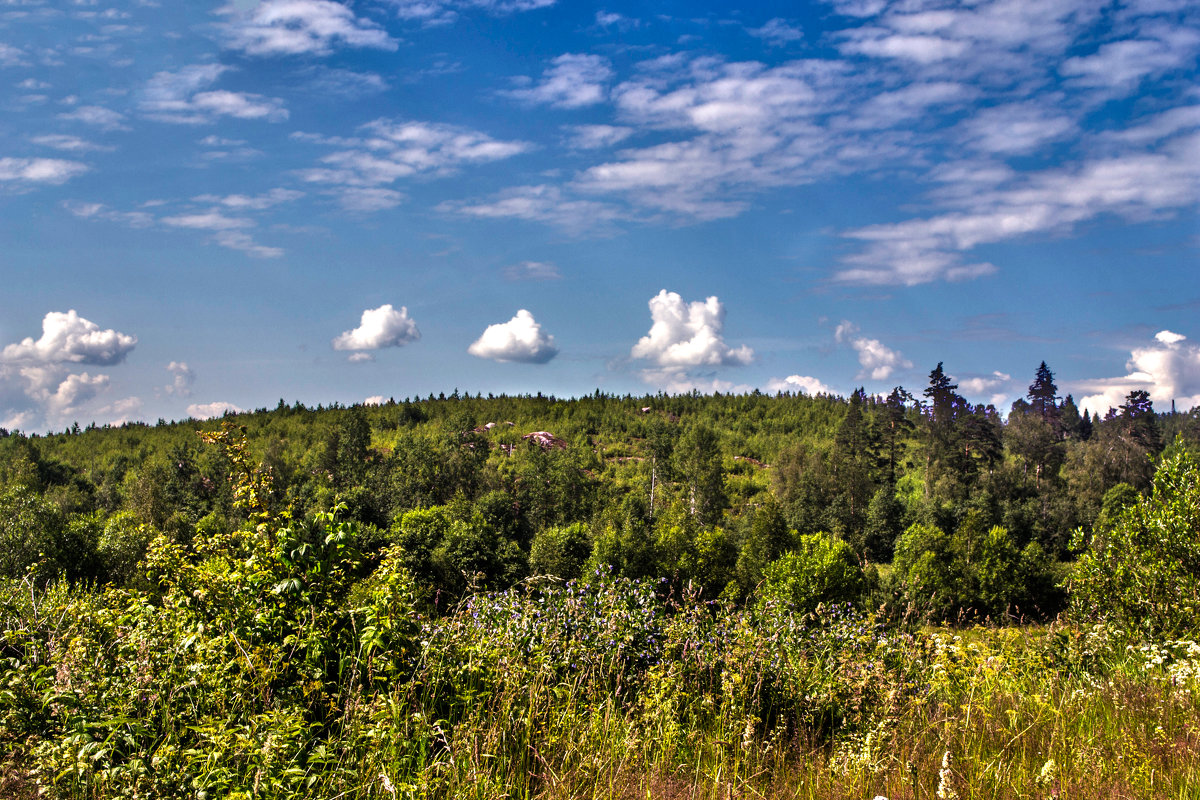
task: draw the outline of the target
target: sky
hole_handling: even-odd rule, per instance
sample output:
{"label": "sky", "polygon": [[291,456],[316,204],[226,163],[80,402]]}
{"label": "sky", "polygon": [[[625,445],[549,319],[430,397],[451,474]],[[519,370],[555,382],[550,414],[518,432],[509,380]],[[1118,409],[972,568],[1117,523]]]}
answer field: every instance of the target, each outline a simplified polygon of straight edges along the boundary
{"label": "sky", "polygon": [[1063,395],[1102,415],[1134,389],[1148,390],[1158,410],[1200,406],[1200,80],[1200,5],[1184,0],[1051,0],[589,3],[560,0],[131,0],[0,0],[0,427],[35,432],[80,425],[200,418],[286,403],[349,404],[453,392],[557,395],[725,392],[886,393],[899,384],[919,395],[939,361],[967,398],[1006,411],[1046,361]]}

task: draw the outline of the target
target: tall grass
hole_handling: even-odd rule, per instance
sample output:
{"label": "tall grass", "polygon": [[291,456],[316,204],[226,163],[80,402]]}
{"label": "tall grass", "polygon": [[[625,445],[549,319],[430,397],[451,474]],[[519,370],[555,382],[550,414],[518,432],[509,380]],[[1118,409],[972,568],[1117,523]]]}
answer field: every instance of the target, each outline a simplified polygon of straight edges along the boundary
{"label": "tall grass", "polygon": [[[237,625],[198,621],[170,604],[123,592],[41,591],[13,581],[0,594],[4,628],[0,666],[1,797],[697,798],[1184,798],[1200,796],[1200,646],[1190,642],[1139,643],[1103,627],[1046,626],[901,629],[843,605],[800,617],[785,607],[737,608],[666,593],[664,585],[599,577],[588,583],[551,584],[468,598],[441,617],[427,617],[368,591],[348,607],[349,635],[337,640],[338,658],[298,665],[297,642],[256,634],[254,613]],[[385,619],[384,605],[405,622]]]}

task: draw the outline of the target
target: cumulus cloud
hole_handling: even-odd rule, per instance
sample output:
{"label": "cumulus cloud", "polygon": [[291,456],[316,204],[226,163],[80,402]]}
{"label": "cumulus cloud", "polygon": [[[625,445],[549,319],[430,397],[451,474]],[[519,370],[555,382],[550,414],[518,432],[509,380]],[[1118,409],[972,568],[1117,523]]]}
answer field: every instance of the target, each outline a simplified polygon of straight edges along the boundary
{"label": "cumulus cloud", "polygon": [[705,394],[722,393],[747,393],[753,391],[755,387],[744,383],[736,383],[709,375],[703,376],[694,375],[685,370],[670,368],[663,369],[646,369],[641,371],[641,377],[644,382],[668,394],[685,394],[697,391]]}
{"label": "cumulus cloud", "polygon": [[381,26],[371,20],[356,16],[350,6],[330,0],[263,0],[246,13],[231,4],[218,11],[233,18],[225,26],[228,47],[251,55],[264,56],[309,54],[324,55],[331,53],[336,46],[379,49],[394,51],[399,45]]}
{"label": "cumulus cloud", "polygon": [[724,307],[716,296],[709,297],[704,301],[685,303],[679,294],[664,289],[648,302],[653,323],[650,331],[635,344],[630,355],[636,359],[646,359],[661,367],[680,368],[707,366],[736,366],[748,364],[753,360],[754,353],[747,345],[732,349],[723,341]]}
{"label": "cumulus cloud", "polygon": [[216,90],[203,90],[215,83],[221,75],[231,68],[211,63],[189,66],[174,72],[159,72],[147,82],[140,104],[141,110],[149,117],[158,121],[180,124],[198,124],[211,123],[221,116],[277,122],[287,119],[289,113],[280,99],[253,94]]}
{"label": "cumulus cloud", "polygon": [[187,406],[187,412],[190,417],[199,420],[205,420],[223,416],[228,413],[234,414],[245,413],[243,409],[232,403],[221,401],[216,401],[202,404],[191,404]]}
{"label": "cumulus cloud", "polygon": [[900,352],[890,349],[878,340],[857,335],[860,329],[851,322],[843,321],[835,329],[835,340],[839,343],[849,344],[856,352],[862,370],[857,374],[856,379],[869,378],[876,381],[887,380],[898,369],[908,369],[912,367],[912,362],[904,358]]}
{"label": "cumulus cloud", "polygon": [[40,158],[6,158],[0,158],[0,185],[28,186],[34,184],[61,184],[87,171],[90,167],[80,162],[60,159]]}
{"label": "cumulus cloud", "polygon": [[407,307],[403,306],[397,311],[391,304],[386,304],[374,309],[363,310],[359,327],[344,332],[332,340],[332,346],[335,350],[352,351],[374,350],[386,347],[398,347],[420,339],[420,333],[414,321],[408,317]]}
{"label": "cumulus cloud", "polygon": [[1121,377],[1076,381],[1071,384],[1072,390],[1089,393],[1078,399],[1079,407],[1102,416],[1111,408],[1117,408],[1124,403],[1129,393],[1135,390],[1146,390],[1159,411],[1168,410],[1173,400],[1178,410],[1185,411],[1200,405],[1200,345],[1189,341],[1185,335],[1164,329],[1156,334],[1154,342],[1133,348],[1126,365],[1127,374]]}
{"label": "cumulus cloud", "polygon": [[47,413],[53,419],[61,419],[73,413],[81,406],[101,394],[111,383],[108,375],[90,375],[86,372],[67,375],[52,393],[46,393],[40,399],[44,402]]}
{"label": "cumulus cloud", "polygon": [[956,379],[959,387],[968,397],[988,396],[988,402],[997,408],[1001,408],[1009,398],[1012,381],[1011,375],[995,370],[990,376],[977,376]]}
{"label": "cumulus cloud", "polygon": [[770,380],[767,385],[768,392],[800,392],[811,396],[821,394],[833,395],[834,391],[827,385],[814,377],[795,374],[782,379],[775,378]]}
{"label": "cumulus cloud", "polygon": [[103,330],[95,323],[81,317],[73,309],[66,312],[49,312],[44,316],[41,337],[36,340],[29,336],[18,343],[7,345],[0,353],[0,362],[37,365],[70,363],[96,365],[114,365],[122,362],[137,343],[137,337],[109,329]]}
{"label": "cumulus cloud", "polygon": [[551,66],[543,74],[540,81],[535,83],[526,78],[525,82],[532,85],[503,92],[507,96],[532,105],[549,105],[561,108],[578,108],[603,102],[607,96],[607,85],[614,74],[607,59],[600,56],[587,54],[564,54],[554,59]]}
{"label": "cumulus cloud", "polygon": [[504,269],[504,275],[506,279],[511,281],[532,280],[556,280],[562,277],[556,265],[548,262],[524,261],[509,266]]}
{"label": "cumulus cloud", "polygon": [[195,376],[193,371],[186,362],[171,361],[166,368],[173,376],[172,383],[164,387],[164,391],[167,395],[184,398],[192,396],[192,387],[195,381]]}
{"label": "cumulus cloud", "polygon": [[480,337],[468,347],[468,353],[477,357],[503,362],[513,362],[543,364],[555,357],[559,352],[554,342],[554,337],[544,333],[529,311],[522,309],[508,322],[489,325]]}
{"label": "cumulus cloud", "polygon": [[[137,343],[137,338],[111,329],[105,330],[71,310],[67,312],[50,312],[44,316],[41,337],[36,340],[30,337],[4,347],[0,352],[0,412],[8,419],[28,426],[40,418],[47,424],[56,425],[80,413],[83,407],[106,391],[110,384],[109,376],[86,371],[72,372],[75,366],[111,366],[121,363]],[[105,414],[107,409],[97,409],[95,414]]]}

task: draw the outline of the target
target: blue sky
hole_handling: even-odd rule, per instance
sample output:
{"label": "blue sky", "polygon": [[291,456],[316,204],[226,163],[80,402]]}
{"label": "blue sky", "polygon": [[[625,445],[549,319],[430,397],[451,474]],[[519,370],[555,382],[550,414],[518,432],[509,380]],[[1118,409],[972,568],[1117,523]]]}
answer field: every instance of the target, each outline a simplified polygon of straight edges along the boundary
{"label": "blue sky", "polygon": [[1007,409],[1045,359],[1065,392],[1101,414],[1135,388],[1148,389],[1158,408],[1200,406],[1200,284],[1196,276],[1200,187],[1200,6],[1179,0],[983,0],[955,3],[854,0],[802,3],[569,3],[552,0],[279,0],[187,3],[0,0],[0,426],[35,431],[80,424],[207,415],[295,400],[316,404],[459,391],[559,394],[775,390],[885,393],[898,383],[919,392],[940,360],[969,399]]}

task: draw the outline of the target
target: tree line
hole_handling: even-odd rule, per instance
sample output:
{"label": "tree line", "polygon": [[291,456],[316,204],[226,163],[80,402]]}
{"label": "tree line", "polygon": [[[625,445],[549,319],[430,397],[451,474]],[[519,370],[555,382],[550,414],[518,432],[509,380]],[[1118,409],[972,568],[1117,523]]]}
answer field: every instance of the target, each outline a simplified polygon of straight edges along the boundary
{"label": "tree line", "polygon": [[1156,412],[1146,392],[1138,390],[1104,416],[1079,411],[1071,395],[1062,397],[1044,362],[1005,419],[993,406],[969,403],[939,363],[920,393],[897,387],[884,397],[857,390],[848,397],[783,394],[611,396],[598,392],[584,397],[440,395],[370,406],[308,408],[297,402],[214,420],[78,429],[47,436],[0,435],[0,574],[136,586],[146,548],[160,533],[184,546],[227,535],[249,524],[234,495],[229,451],[202,440],[225,424],[241,429],[269,513],[297,521],[337,508],[368,555],[398,545],[425,602],[439,608],[476,589],[503,589],[536,574],[571,579],[604,565],[629,579],[656,578],[740,603],[774,592],[794,598],[865,598],[946,618],[959,614],[1052,614],[1063,605],[1063,564],[1077,556],[1073,533],[1090,531],[1148,491],[1159,458],[1200,442],[1198,415]]}

